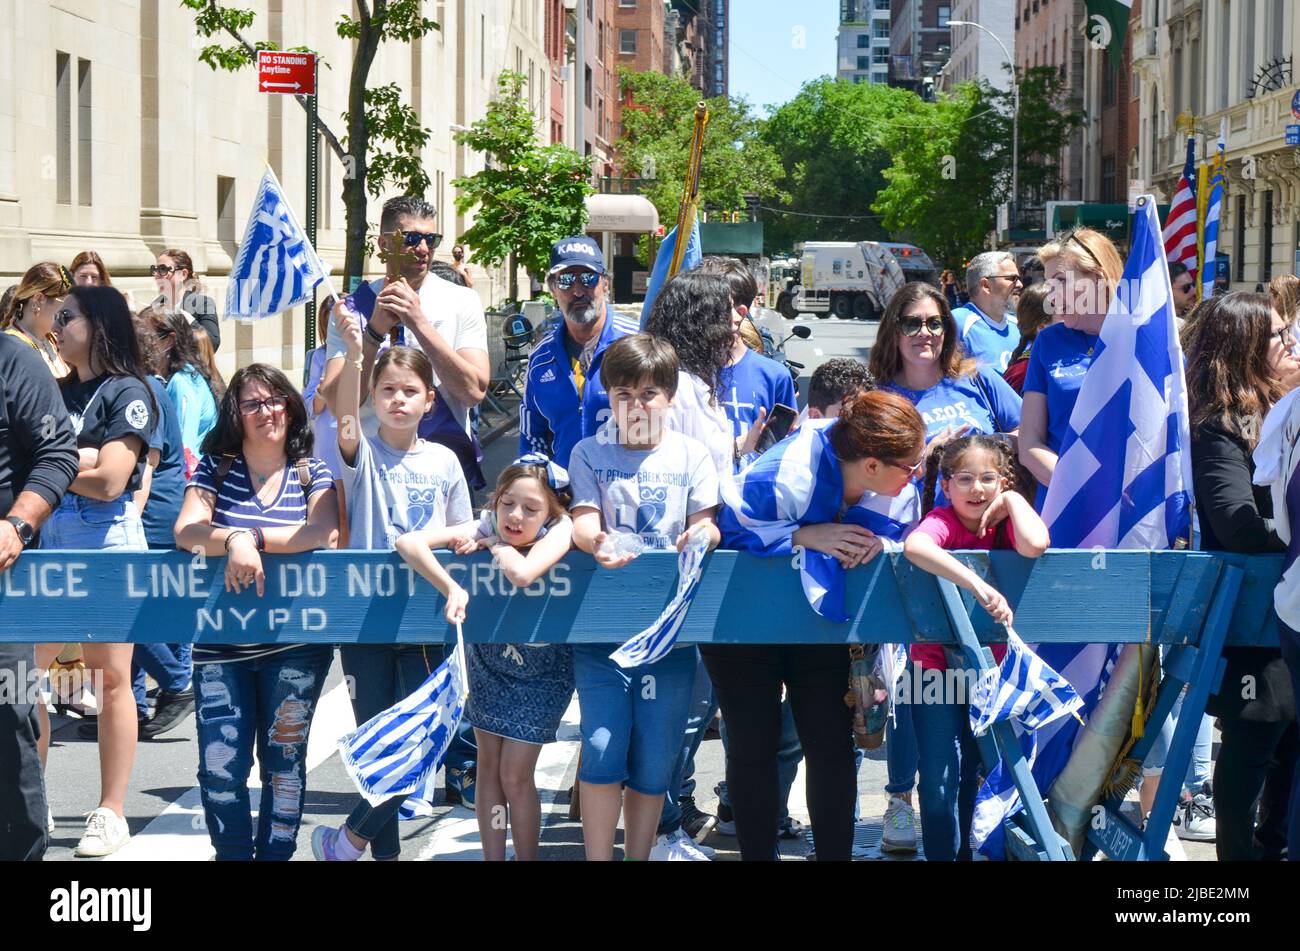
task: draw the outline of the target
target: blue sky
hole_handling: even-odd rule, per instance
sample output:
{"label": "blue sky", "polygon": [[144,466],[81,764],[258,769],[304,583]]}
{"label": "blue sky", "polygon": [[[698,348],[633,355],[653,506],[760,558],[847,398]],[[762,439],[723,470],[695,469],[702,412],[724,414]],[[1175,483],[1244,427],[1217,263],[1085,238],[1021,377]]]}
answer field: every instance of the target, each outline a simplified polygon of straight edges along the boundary
{"label": "blue sky", "polygon": [[836,67],[836,35],[839,5],[835,0],[730,0],[729,92],[734,96],[746,96],[760,115],[765,115],[764,104],[781,104],[793,98],[805,81],[824,75],[833,75]]}

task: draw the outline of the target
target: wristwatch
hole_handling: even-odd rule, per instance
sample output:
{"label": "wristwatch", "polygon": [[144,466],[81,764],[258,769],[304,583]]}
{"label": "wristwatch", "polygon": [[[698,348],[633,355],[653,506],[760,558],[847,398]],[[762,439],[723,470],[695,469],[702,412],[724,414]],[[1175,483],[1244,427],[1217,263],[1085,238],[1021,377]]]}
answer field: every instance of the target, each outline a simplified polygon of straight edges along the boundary
{"label": "wristwatch", "polygon": [[13,516],[7,516],[6,521],[13,525],[24,549],[28,548],[31,544],[35,535],[35,531],[31,525],[19,517]]}

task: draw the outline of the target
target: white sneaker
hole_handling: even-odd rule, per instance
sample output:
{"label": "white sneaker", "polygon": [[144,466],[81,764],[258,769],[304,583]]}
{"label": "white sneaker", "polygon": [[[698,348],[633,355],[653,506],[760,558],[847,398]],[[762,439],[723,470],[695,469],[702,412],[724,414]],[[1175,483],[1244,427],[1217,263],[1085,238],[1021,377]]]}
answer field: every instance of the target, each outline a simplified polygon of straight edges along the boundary
{"label": "white sneaker", "polygon": [[1213,799],[1202,791],[1188,800],[1180,801],[1176,809],[1172,822],[1173,828],[1179,838],[1190,841],[1215,841],[1217,831]]}
{"label": "white sneaker", "polygon": [[52,807],[47,806],[47,833],[52,836],[56,831],[56,822],[52,811]]}
{"label": "white sneaker", "polygon": [[126,819],[118,816],[109,809],[101,807],[92,811],[87,820],[85,832],[79,842],[74,854],[79,857],[100,857],[110,855],[131,840]]}
{"label": "white sneaker", "polygon": [[[659,836],[649,855],[650,861],[710,861],[711,857],[687,835],[680,829],[670,834]],[[709,853],[714,852],[710,848]]]}
{"label": "white sneaker", "polygon": [[899,796],[891,794],[883,819],[882,851],[889,852],[915,853],[917,849],[917,835],[915,811],[911,804]]}

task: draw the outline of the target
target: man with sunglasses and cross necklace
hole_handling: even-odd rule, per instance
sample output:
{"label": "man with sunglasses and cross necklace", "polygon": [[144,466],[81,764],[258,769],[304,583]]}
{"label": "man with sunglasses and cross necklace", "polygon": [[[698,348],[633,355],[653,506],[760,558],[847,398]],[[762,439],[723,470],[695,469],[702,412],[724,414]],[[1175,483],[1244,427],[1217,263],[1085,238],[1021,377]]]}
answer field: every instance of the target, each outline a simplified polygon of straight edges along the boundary
{"label": "man with sunglasses and cross necklace", "polygon": [[619,338],[640,331],[637,319],[614,311],[608,302],[610,283],[601,248],[592,238],[580,235],[562,239],[553,246],[546,282],[563,320],[534,348],[528,363],[524,400],[520,412],[520,453],[542,452],[563,468],[568,466],[571,452],[578,441],[595,434],[610,415],[609,398],[600,380],[601,359],[606,349]]}
{"label": "man with sunglasses and cross necklace", "polygon": [[[430,264],[443,236],[436,232],[436,208],[419,197],[403,196],[389,199],[383,206],[379,228],[384,236],[401,233],[402,246],[398,253],[400,280],[381,279],[360,287],[350,296],[352,305],[364,318],[362,380],[369,380],[377,355],[390,344],[406,345],[421,350],[431,360],[438,397],[434,412],[449,417],[441,421],[465,434],[464,444],[469,445],[469,411],[483,400],[491,376],[483,305],[476,292],[430,274]],[[326,347],[327,364],[318,392],[331,408],[346,353],[346,344],[331,320]],[[363,432],[374,436],[378,424],[369,402],[362,406],[361,421]],[[440,438],[421,422],[421,437],[443,442]],[[364,401],[369,387],[362,387]]]}

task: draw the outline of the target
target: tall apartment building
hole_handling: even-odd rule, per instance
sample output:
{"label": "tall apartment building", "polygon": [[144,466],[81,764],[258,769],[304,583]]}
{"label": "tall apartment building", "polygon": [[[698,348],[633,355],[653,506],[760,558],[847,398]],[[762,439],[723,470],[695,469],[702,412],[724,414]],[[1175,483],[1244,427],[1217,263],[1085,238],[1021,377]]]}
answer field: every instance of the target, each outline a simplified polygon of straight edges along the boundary
{"label": "tall apartment building", "polygon": [[[1040,66],[1052,66],[1060,71],[1072,102],[1082,106],[1084,87],[1084,49],[1087,44],[1082,27],[1086,18],[1084,0],[1055,0],[1049,3],[1041,3],[1034,0],[1017,0],[1014,34],[1016,64],[1021,71]],[[1072,134],[1062,151],[1059,162],[1062,184],[1058,195],[1024,195],[1022,205],[1041,206],[1048,201],[1081,201],[1084,197],[1083,185],[1084,131],[1078,130]]]}
{"label": "tall apartment building", "polygon": [[983,30],[968,26],[951,26],[952,49],[949,60],[940,73],[943,88],[951,89],[960,83],[982,78],[998,89],[1010,89],[1013,77],[1008,66],[1014,64],[1015,28],[1017,17],[1016,0],[953,0],[950,19],[978,23],[992,31],[993,37]]}
{"label": "tall apartment building", "polygon": [[856,83],[864,82],[885,84],[889,81],[890,33],[890,0],[841,0],[839,25],[837,37],[837,77]]}
{"label": "tall apartment building", "polygon": [[951,48],[950,28],[946,25],[951,17],[952,3],[948,0],[891,0],[891,46],[889,79],[890,85],[910,89],[924,95],[932,95],[940,72],[949,59]]}
{"label": "tall apartment building", "polygon": [[1249,290],[1281,273],[1295,272],[1300,245],[1300,174],[1295,161],[1296,147],[1285,145],[1285,127],[1298,121],[1290,114],[1295,85],[1292,64],[1300,39],[1300,8],[1289,0],[1144,0],[1142,14],[1135,12],[1133,26],[1134,70],[1140,88],[1137,175],[1155,188],[1166,202],[1172,195],[1185,158],[1185,145],[1189,129],[1197,136],[1197,158],[1212,154],[1220,132],[1226,134],[1226,199],[1221,218],[1219,251],[1227,256],[1234,289]]}
{"label": "tall apartment building", "polygon": [[[200,62],[192,12],[171,0],[146,0],[116,5],[53,0],[0,0],[0,201],[0,287],[14,283],[32,263],[48,260],[68,264],[79,250],[95,249],[103,256],[118,286],[147,301],[154,295],[148,269],[163,248],[188,250],[209,292],[224,311],[226,282],[256,189],[269,162],[301,217],[305,202],[306,113],[293,98],[258,93],[254,70],[215,72]],[[549,112],[544,0],[481,3],[470,0],[445,0],[427,7],[443,28],[409,44],[383,44],[370,73],[371,86],[396,83],[431,135],[422,156],[446,241],[438,256],[448,256],[453,237],[473,221],[454,212],[452,179],[482,169],[484,156],[454,142],[454,129],[482,117],[502,68],[532,76],[526,93],[544,139]],[[340,113],[346,108],[352,45],[336,35],[333,18],[321,17],[313,0],[258,0],[250,39],[316,48],[335,68],[319,70],[319,114],[336,134],[343,131]],[[239,365],[263,359],[292,371],[302,366],[305,337],[303,310],[253,323],[225,323],[218,367],[228,376]],[[341,286],[344,249],[343,163],[321,143],[318,248]],[[509,282],[500,270],[480,271],[476,288],[488,304],[504,296]],[[370,201],[370,221],[376,225],[382,199]]]}
{"label": "tall apartment building", "polygon": [[729,31],[730,11],[729,0],[670,0],[666,16],[667,72],[682,76],[706,98],[727,94],[729,89]]}
{"label": "tall apartment building", "polygon": [[[665,61],[666,49],[665,23],[666,5],[663,0],[616,0],[613,21],[616,36],[615,75],[619,67],[638,72],[666,73]],[[614,99],[613,135],[616,142],[622,135],[622,113],[624,100],[621,91]]]}

